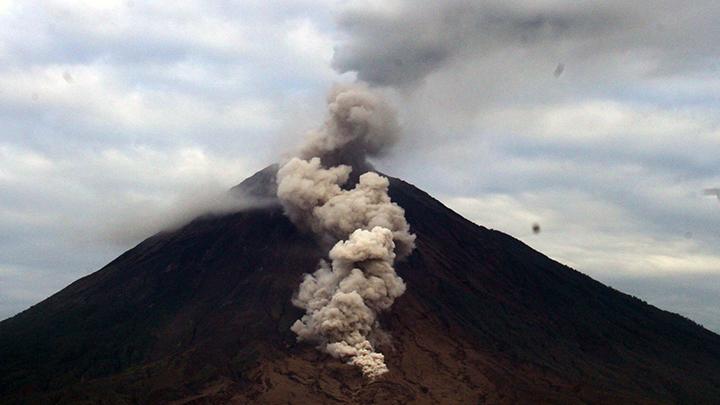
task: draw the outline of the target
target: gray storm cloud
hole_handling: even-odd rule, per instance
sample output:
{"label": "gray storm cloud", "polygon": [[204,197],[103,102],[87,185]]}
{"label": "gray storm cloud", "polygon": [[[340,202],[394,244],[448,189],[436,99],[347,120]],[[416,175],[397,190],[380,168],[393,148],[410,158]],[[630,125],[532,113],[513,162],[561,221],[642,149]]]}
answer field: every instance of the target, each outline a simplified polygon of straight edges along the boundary
{"label": "gray storm cloud", "polygon": [[426,76],[458,61],[465,63],[479,56],[485,58],[500,50],[519,46],[528,48],[566,39],[586,39],[614,28],[621,20],[609,10],[600,8],[581,8],[567,1],[563,6],[541,5],[530,6],[525,2],[479,2],[463,0],[451,0],[444,2],[418,4],[410,1],[393,1],[393,8],[379,9],[360,7],[350,9],[339,18],[339,25],[348,34],[348,39],[336,49],[333,62],[334,67],[341,72],[356,71],[360,79],[376,85],[403,87],[414,86]]}
{"label": "gray storm cloud", "polygon": [[[332,247],[328,254],[329,261],[322,260],[314,273],[305,275],[293,303],[307,312],[291,328],[301,340],[318,343],[320,349],[337,358],[344,359],[361,369],[364,375],[374,378],[388,371],[383,355],[375,349],[377,338],[382,335],[377,318],[379,312],[387,310],[405,290],[405,284],[394,270],[394,262],[412,253],[415,239],[404,216],[404,210],[391,200],[388,194],[389,180],[370,170],[365,157],[379,154],[396,142],[399,132],[394,113],[383,100],[364,85],[334,87],[328,99],[328,118],[322,127],[312,133],[298,155],[283,165],[277,173],[278,196],[289,218],[300,227],[315,234],[322,243]],[[350,183],[352,170],[363,172],[352,187]]]}
{"label": "gray storm cloud", "polygon": [[[714,13],[698,13],[698,10],[717,9],[717,4],[708,0],[700,0],[691,7],[677,7],[673,2],[642,0],[631,2],[615,0],[595,3],[569,0],[530,2],[519,0],[495,1],[450,0],[441,2],[418,2],[407,0],[389,0],[385,7],[374,7],[366,2],[358,2],[339,15],[338,24],[346,37],[335,49],[333,65],[339,72],[356,71],[359,79],[375,85],[411,88],[419,86],[423,80],[439,72],[470,89],[474,81],[481,80],[483,92],[496,81],[500,92],[514,85],[522,89],[552,73],[560,61],[566,61],[569,69],[597,78],[660,74],[695,70],[701,66],[712,67],[711,60],[720,53],[715,43],[720,36]],[[527,82],[514,83],[510,74],[531,75]]]}

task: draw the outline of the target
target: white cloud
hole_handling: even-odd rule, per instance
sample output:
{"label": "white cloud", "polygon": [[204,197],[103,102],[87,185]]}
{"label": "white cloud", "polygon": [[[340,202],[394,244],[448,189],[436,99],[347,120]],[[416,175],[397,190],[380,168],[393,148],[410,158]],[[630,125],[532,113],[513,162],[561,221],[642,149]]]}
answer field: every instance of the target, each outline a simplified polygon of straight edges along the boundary
{"label": "white cloud", "polygon": [[[0,200],[0,232],[12,238],[1,238],[0,266],[25,269],[4,275],[12,291],[0,291],[0,305],[19,310],[18,305],[27,305],[28,301],[16,296],[17,289],[32,289],[37,299],[66,285],[68,281],[98,268],[127,248],[160,230],[180,224],[208,210],[226,208],[224,193],[241,179],[253,173],[243,159],[227,159],[211,155],[199,148],[183,148],[168,151],[139,147],[128,150],[108,149],[95,154],[79,154],[71,158],[52,158],[35,152],[2,145],[0,149],[0,187],[4,190]],[[41,274],[54,281],[33,286],[31,274]]]}
{"label": "white cloud", "polygon": [[677,107],[664,109],[652,104],[642,105],[612,100],[590,100],[583,102],[577,102],[554,105],[536,105],[525,107],[498,108],[483,112],[478,118],[478,124],[487,125],[489,129],[504,132],[511,131],[515,133],[558,139],[564,141],[579,141],[583,142],[597,138],[622,137],[629,141],[633,141],[639,138],[647,140],[678,139],[680,134],[701,136],[706,140],[716,140],[717,116],[711,111],[701,109],[680,111]]}
{"label": "white cloud", "polygon": [[[531,193],[522,193],[511,196],[503,194],[487,195],[479,197],[450,197],[442,199],[449,206],[476,223],[505,232],[521,240],[558,261],[601,279],[631,277],[713,273],[720,271],[720,257],[712,248],[720,239],[720,235],[698,235],[682,230],[673,235],[655,232],[645,227],[646,222],[633,213],[611,202],[599,200],[595,197],[576,192],[547,191],[541,194]],[[532,225],[536,223],[540,225],[542,231],[537,235],[532,232]],[[708,238],[706,246],[695,238]]]}
{"label": "white cloud", "polygon": [[[243,100],[242,96],[227,102],[220,102],[177,92],[148,89],[135,89],[124,82],[107,66],[86,66],[51,65],[32,69],[7,71],[0,73],[0,85],[4,90],[0,95],[2,104],[15,109],[22,109],[49,119],[66,122],[70,125],[83,125],[95,128],[112,128],[118,131],[164,132],[166,136],[173,136],[180,131],[197,130],[198,127],[227,129],[238,128],[249,130],[272,130],[278,120],[268,100],[253,98]],[[66,79],[68,72],[72,72],[70,82]]]}

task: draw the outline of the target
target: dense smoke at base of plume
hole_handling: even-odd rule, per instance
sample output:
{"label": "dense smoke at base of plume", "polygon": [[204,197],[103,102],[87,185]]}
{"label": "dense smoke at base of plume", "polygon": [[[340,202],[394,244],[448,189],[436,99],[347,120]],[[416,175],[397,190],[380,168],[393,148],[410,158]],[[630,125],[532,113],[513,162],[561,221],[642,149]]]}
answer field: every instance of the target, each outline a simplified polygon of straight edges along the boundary
{"label": "dense smoke at base of plume", "polygon": [[377,326],[377,313],[390,307],[396,298],[404,293],[405,285],[402,279],[396,275],[392,265],[395,258],[392,232],[388,228],[375,227],[370,231],[359,229],[352,233],[347,241],[339,241],[330,252],[331,266],[324,261],[315,273],[306,275],[293,302],[308,312],[290,328],[302,339],[319,342],[329,354],[339,358],[349,357],[351,363],[360,367],[366,376],[375,377],[387,371],[382,354],[375,352],[369,336]]}
{"label": "dense smoke at base of plume", "polygon": [[323,126],[312,134],[298,157],[292,158],[280,168],[277,174],[277,194],[288,217],[300,227],[311,232],[329,246],[334,245],[328,254],[329,262],[322,260],[314,274],[306,274],[292,302],[307,313],[291,327],[300,340],[316,342],[323,351],[360,368],[365,376],[374,378],[388,371],[383,355],[374,349],[373,334],[379,334],[378,313],[389,308],[407,288],[393,267],[395,261],[409,255],[414,248],[415,235],[411,234],[403,209],[391,200],[388,194],[389,180],[371,171],[363,173],[353,188],[344,188],[353,170],[365,171],[367,167],[366,156],[379,154],[396,142],[399,132],[394,113],[383,100],[363,85],[335,87],[328,98],[329,117]]}
{"label": "dense smoke at base of plume", "polygon": [[379,226],[392,230],[400,258],[404,258],[413,250],[414,238],[405,219],[403,209],[391,201],[388,192],[389,183],[388,179],[373,172],[368,172],[361,175],[355,187],[349,190],[341,188],[347,182],[352,169],[348,166],[342,165],[326,169],[322,167],[319,158],[313,158],[308,161],[297,158],[293,158],[278,171],[278,195],[288,216],[297,224],[312,231],[326,241],[334,242],[345,238],[356,229]]}

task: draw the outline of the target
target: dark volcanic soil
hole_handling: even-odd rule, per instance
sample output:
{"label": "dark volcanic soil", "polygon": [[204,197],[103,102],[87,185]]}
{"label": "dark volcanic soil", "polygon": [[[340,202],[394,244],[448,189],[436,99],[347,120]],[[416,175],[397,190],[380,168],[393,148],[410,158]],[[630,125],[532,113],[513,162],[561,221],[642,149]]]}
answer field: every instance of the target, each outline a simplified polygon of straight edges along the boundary
{"label": "dark volcanic soil", "polygon": [[[472,224],[413,186],[392,178],[391,197],[405,209],[411,228],[418,235],[417,251],[397,268],[409,287],[381,321],[393,339],[382,348],[391,372],[373,382],[363,379],[358,370],[297,341],[288,327],[302,315],[289,301],[303,273],[313,271],[322,252],[312,238],[299,232],[274,204],[233,214],[199,218],[181,229],[151,237],[101,269],[24,312],[0,323],[0,403],[194,404],[429,403],[471,404],[480,403],[719,403],[720,393],[720,337],[684,318],[655,308],[610,288],[548,258],[507,235]],[[257,195],[273,194],[274,170],[271,166],[242,183],[235,191]]]}

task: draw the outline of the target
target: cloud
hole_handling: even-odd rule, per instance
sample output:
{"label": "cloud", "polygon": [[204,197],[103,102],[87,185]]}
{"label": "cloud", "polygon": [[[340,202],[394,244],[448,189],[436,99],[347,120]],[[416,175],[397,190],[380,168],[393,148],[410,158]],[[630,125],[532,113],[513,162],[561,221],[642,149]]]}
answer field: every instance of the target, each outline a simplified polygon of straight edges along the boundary
{"label": "cloud", "polygon": [[[419,5],[414,2],[399,0],[384,8],[367,7],[364,1],[348,9],[337,19],[341,34],[333,62],[340,72],[355,72],[359,78],[376,85],[393,87],[405,96],[403,115],[408,122],[417,123],[418,127],[409,126],[408,131],[420,132],[428,125],[443,126],[446,134],[476,128],[469,124],[492,108],[529,107],[550,104],[569,104],[591,100],[638,101],[674,106],[680,103],[695,105],[713,99],[713,77],[717,77],[719,66],[714,62],[719,50],[711,45],[720,39],[720,33],[712,17],[720,12],[712,2],[701,2],[682,7],[673,6],[672,2],[605,2],[601,4],[567,1],[533,2],[474,2],[459,0]],[[564,66],[562,75],[556,78],[555,71],[560,63]]]}
{"label": "cloud", "polygon": [[[10,315],[28,305],[28,297],[43,298],[77,278],[101,267],[119,253],[158,231],[179,225],[204,212],[242,208],[248,201],[228,200],[225,193],[237,180],[253,173],[246,163],[238,159],[221,159],[198,149],[186,149],[163,151],[141,148],[131,151],[108,149],[99,153],[77,153],[72,157],[56,157],[26,149],[0,144],[0,186],[4,191],[0,197],[0,268],[16,269],[2,277],[7,279],[0,294],[0,306],[8,310],[2,315]],[[37,277],[46,278],[43,283],[33,282]],[[17,291],[25,291],[23,297],[17,296]]]}
{"label": "cloud", "polygon": [[[442,199],[449,206],[473,221],[518,237],[538,250],[561,262],[601,278],[609,279],[624,276],[642,277],[663,275],[711,273],[720,267],[720,259],[711,248],[720,238],[711,227],[702,227],[699,219],[695,226],[682,227],[671,233],[652,225],[647,225],[652,222],[640,217],[633,210],[608,201],[603,201],[579,191],[558,192],[554,190],[546,190],[513,194],[491,194],[478,197],[450,197]],[[542,225],[542,234],[533,235],[532,227],[533,222]]]}
{"label": "cloud", "polygon": [[[340,71],[357,70],[359,78],[375,84],[397,86],[416,86],[430,75],[452,71],[456,65],[472,65],[479,80],[495,70],[497,62],[506,62],[507,78],[521,70],[520,64],[531,65],[550,63],[547,74],[551,75],[560,62],[570,71],[593,72],[593,80],[609,75],[632,78],[690,71],[709,66],[719,50],[711,45],[720,33],[713,21],[712,13],[697,10],[717,10],[713,2],[699,2],[687,7],[675,7],[675,3],[642,1],[632,3],[612,1],[595,4],[571,1],[553,1],[529,3],[522,1],[494,1],[476,2],[461,0],[419,5],[415,2],[400,0],[385,8],[368,7],[367,2],[354,3],[339,17],[339,27],[347,35],[336,51],[335,65]],[[599,74],[600,68],[609,69],[605,74]],[[466,74],[461,81],[473,79]]]}
{"label": "cloud", "polygon": [[651,277],[619,277],[603,281],[622,291],[641,297],[649,303],[663,309],[669,309],[691,319],[716,333],[720,333],[720,287],[720,276],[716,273],[700,273],[691,275],[671,275]]}
{"label": "cloud", "polygon": [[[162,228],[182,222],[201,211],[223,205],[223,192],[265,165],[278,160],[286,143],[285,127],[299,128],[322,113],[322,99],[331,82],[344,80],[329,65],[332,55],[331,2],[290,1],[280,7],[257,1],[231,3],[221,0],[209,2],[189,1],[168,6],[134,1],[48,1],[37,7],[21,1],[0,2],[0,128],[0,268],[13,269],[3,280],[3,287],[32,292],[37,301],[77,278],[97,269],[123,251]],[[1,317],[8,316],[31,303],[4,288],[0,291]],[[34,277],[44,277],[47,283],[33,283]]]}
{"label": "cloud", "polygon": [[[579,206],[591,211],[598,205],[624,213],[622,218],[607,213],[609,220],[638,222],[636,234],[652,239],[669,239],[692,231],[702,256],[715,257],[711,250],[713,230],[718,225],[715,207],[700,198],[700,190],[719,181],[714,167],[720,150],[718,131],[720,120],[715,99],[718,90],[711,83],[701,91],[701,78],[712,77],[718,68],[711,58],[719,52],[709,39],[720,36],[713,19],[720,11],[709,1],[676,8],[670,2],[608,2],[594,4],[564,1],[536,2],[469,2],[460,0],[420,5],[406,1],[395,1],[379,8],[365,2],[356,2],[338,17],[342,36],[333,62],[338,69],[356,71],[359,78],[396,89],[403,122],[413,137],[397,146],[404,154],[394,156],[393,169],[386,169],[408,179],[428,184],[431,191],[450,196],[482,199],[488,195],[525,199],[529,195],[545,196],[533,200],[538,209],[560,213],[574,209],[562,197],[583,196]],[[591,221],[592,215],[576,216],[577,225],[594,234],[602,224]],[[563,65],[562,75],[555,77],[557,66]],[[676,263],[678,271],[691,265]]]}
{"label": "cloud", "polygon": [[[479,224],[508,233],[555,260],[579,270],[621,291],[637,296],[663,309],[679,313],[696,321],[716,332],[720,331],[718,320],[719,295],[712,287],[719,276],[720,260],[715,248],[720,239],[716,210],[707,209],[706,216],[699,215],[695,220],[676,220],[677,212],[691,212],[694,208],[677,206],[668,210],[670,219],[679,222],[670,228],[661,218],[644,217],[629,206],[632,200],[606,201],[577,190],[560,190],[547,187],[533,191],[500,193],[486,193],[469,197],[445,196],[442,201],[465,217]],[[657,208],[640,204],[639,211],[652,211]],[[541,226],[542,232],[534,235],[532,227],[536,223]],[[664,199],[658,199],[657,204],[662,206]]]}
{"label": "cloud", "polygon": [[[9,193],[0,200],[0,210],[4,210],[4,220],[16,218],[12,222],[18,227],[44,225],[77,230],[69,234],[83,234],[90,240],[97,239],[127,243],[140,240],[168,226],[179,223],[204,209],[213,210],[231,208],[232,203],[224,201],[227,190],[237,182],[237,177],[248,176],[251,172],[241,160],[219,160],[196,148],[162,151],[141,147],[128,151],[109,149],[84,156],[80,159],[55,159],[31,151],[0,145],[0,156],[4,162],[0,164],[0,183]],[[73,210],[75,215],[64,215],[65,210]],[[121,233],[135,236],[118,238]],[[44,183],[36,182],[41,177]]]}

